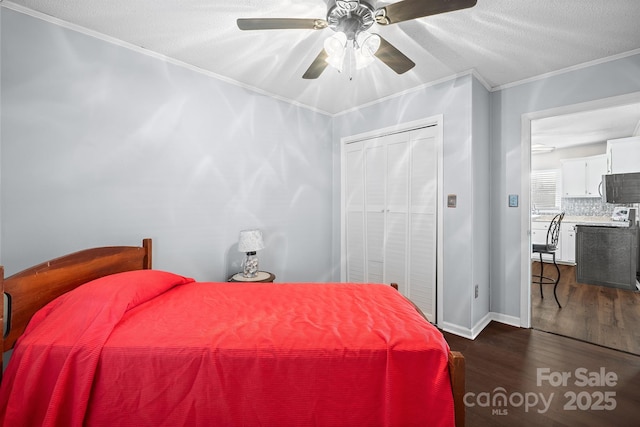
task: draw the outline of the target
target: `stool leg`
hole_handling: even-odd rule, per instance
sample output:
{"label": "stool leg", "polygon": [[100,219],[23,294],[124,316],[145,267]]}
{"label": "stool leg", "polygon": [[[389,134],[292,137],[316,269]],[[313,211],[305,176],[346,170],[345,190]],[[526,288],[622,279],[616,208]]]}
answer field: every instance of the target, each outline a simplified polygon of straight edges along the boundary
{"label": "stool leg", "polygon": [[542,253],[539,253],[540,261],[540,276],[539,285],[541,297],[542,300],[544,298],[543,293],[543,288],[542,284],[543,280],[544,263],[543,262]]}
{"label": "stool leg", "polygon": [[560,280],[561,274],[559,267],[556,262],[555,252],[554,251],[552,255],[553,259],[553,262],[557,271],[557,277],[554,286],[554,291],[553,289],[555,299],[560,309],[562,307],[558,300],[556,291],[558,284]]}

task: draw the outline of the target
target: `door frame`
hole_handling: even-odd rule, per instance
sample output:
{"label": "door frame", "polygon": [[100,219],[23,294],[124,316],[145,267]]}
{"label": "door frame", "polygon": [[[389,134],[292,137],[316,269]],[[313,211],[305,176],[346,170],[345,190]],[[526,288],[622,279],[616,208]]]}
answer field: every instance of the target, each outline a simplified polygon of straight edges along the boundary
{"label": "door frame", "polygon": [[523,114],[521,118],[521,212],[521,264],[520,327],[531,328],[531,258],[530,254],[531,242],[531,213],[530,190],[531,156],[531,121],[562,115],[601,109],[629,104],[640,103],[640,91],[627,94],[557,107]]}
{"label": "door frame", "polygon": [[340,158],[341,164],[340,181],[341,198],[340,215],[340,276],[342,281],[346,281],[346,245],[345,212],[346,205],[345,172],[346,163],[344,159],[345,153],[345,146],[350,143],[396,133],[405,132],[429,126],[437,126],[437,139],[436,143],[437,157],[437,173],[436,234],[436,311],[436,326],[443,323],[443,286],[444,280],[443,273],[444,269],[443,256],[443,233],[444,227],[443,214],[444,210],[443,185],[443,115],[439,114],[418,120],[407,122],[344,137],[340,138]]}

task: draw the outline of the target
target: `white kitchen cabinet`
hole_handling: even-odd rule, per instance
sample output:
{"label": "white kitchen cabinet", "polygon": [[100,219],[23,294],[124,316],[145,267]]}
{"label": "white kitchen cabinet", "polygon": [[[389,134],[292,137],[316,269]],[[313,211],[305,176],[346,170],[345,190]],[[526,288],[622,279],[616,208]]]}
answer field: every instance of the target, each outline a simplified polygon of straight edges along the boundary
{"label": "white kitchen cabinet", "polygon": [[583,158],[578,159],[570,159],[562,161],[561,165],[562,175],[562,191],[563,197],[584,197],[586,190],[586,164]]}
{"label": "white kitchen cabinet", "polygon": [[549,224],[549,223],[545,222],[541,222],[533,221],[531,227],[531,238],[532,244],[546,244],[546,236]]}
{"label": "white kitchen cabinet", "polygon": [[561,254],[560,260],[564,262],[571,263],[575,263],[575,250],[576,240],[575,229],[576,223],[562,223],[561,228],[561,235],[560,240],[562,241]]}
{"label": "white kitchen cabinet", "polygon": [[602,180],[602,175],[607,174],[607,155],[602,155],[562,160],[562,191],[563,197],[601,197],[599,186]]}
{"label": "white kitchen cabinet", "polygon": [[[564,221],[561,225],[561,229],[558,241],[558,246],[556,252],[556,262],[569,263],[575,263],[575,223],[566,223]],[[531,228],[531,238],[532,244],[545,244],[550,221],[533,221]],[[553,259],[551,255],[547,254],[543,254],[543,260],[551,263]],[[539,254],[532,254],[532,260],[539,261]]]}
{"label": "white kitchen cabinet", "polygon": [[[531,240],[532,244],[546,244],[547,234],[550,225],[550,221],[533,221],[531,227]],[[561,254],[561,248],[562,236],[559,236],[558,244],[556,252],[556,261],[559,261]],[[553,262],[553,258],[551,254],[542,254],[543,261]],[[535,262],[540,260],[540,254],[537,253],[535,254],[532,253],[532,258]]]}
{"label": "white kitchen cabinet", "polygon": [[600,155],[598,156],[593,156],[586,158],[586,180],[585,185],[587,197],[601,197],[602,193],[601,187],[602,181],[602,176],[606,174],[607,166],[607,155]]}
{"label": "white kitchen cabinet", "polygon": [[640,136],[634,136],[636,137],[623,138],[607,141],[607,174],[614,174],[640,172]]}

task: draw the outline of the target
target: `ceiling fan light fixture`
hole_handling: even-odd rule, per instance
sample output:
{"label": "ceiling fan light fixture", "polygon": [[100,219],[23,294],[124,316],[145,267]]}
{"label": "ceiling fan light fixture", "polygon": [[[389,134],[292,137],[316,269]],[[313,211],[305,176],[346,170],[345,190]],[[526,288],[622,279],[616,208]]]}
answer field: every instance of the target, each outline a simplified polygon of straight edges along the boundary
{"label": "ceiling fan light fixture", "polygon": [[324,48],[329,56],[343,56],[346,48],[347,38],[346,34],[342,32],[337,32],[328,38],[324,42]]}
{"label": "ceiling fan light fixture", "polygon": [[320,30],[329,28],[339,34],[324,41],[324,47],[303,75],[303,79],[317,79],[329,64],[341,70],[346,62],[350,73],[354,65],[358,68],[366,67],[374,56],[399,75],[411,70],[416,64],[388,41],[377,35],[373,36],[365,32],[374,24],[388,25],[474,7],[478,0],[398,0],[387,5],[387,0],[383,1],[379,8],[372,6],[373,0],[325,0],[327,7],[326,19],[292,18],[237,18],[237,25],[240,30],[265,30],[298,29]]}
{"label": "ceiling fan light fixture", "polygon": [[380,48],[381,40],[379,36],[362,30],[356,37],[355,60],[357,70],[364,68],[375,61],[375,54],[378,50]]}
{"label": "ceiling fan light fixture", "polygon": [[337,32],[325,40],[324,45],[324,49],[327,54],[326,62],[339,71],[342,71],[346,51],[347,37],[345,33],[341,32]]}
{"label": "ceiling fan light fixture", "polygon": [[364,68],[371,64],[375,59],[374,57],[365,55],[359,50],[361,49],[356,49],[354,53],[355,59],[355,65],[357,70],[363,69]]}
{"label": "ceiling fan light fixture", "polygon": [[380,37],[376,34],[372,34],[366,31],[361,31],[356,37],[356,44],[363,55],[373,57],[380,47],[381,43]]}
{"label": "ceiling fan light fixture", "polygon": [[345,54],[341,56],[328,56],[325,61],[334,68],[338,70],[340,72],[342,72],[344,61]]}

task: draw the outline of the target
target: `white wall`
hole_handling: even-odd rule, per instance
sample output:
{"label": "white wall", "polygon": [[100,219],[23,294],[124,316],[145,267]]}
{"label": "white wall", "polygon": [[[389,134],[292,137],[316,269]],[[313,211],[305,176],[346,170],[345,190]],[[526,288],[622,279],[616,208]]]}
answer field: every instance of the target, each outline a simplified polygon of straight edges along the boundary
{"label": "white wall", "polygon": [[144,236],[154,238],[154,267],[192,276],[199,280],[224,280],[238,269],[242,255],[235,250],[239,230],[258,226],[265,234],[266,248],[260,252],[261,267],[275,273],[278,281],[324,281],[333,277],[330,230],[332,226],[332,120],[327,116],[265,97],[207,76],[10,10],[2,10],[2,128],[1,151],[2,263],[9,275],[31,265],[84,247],[139,243]]}

